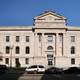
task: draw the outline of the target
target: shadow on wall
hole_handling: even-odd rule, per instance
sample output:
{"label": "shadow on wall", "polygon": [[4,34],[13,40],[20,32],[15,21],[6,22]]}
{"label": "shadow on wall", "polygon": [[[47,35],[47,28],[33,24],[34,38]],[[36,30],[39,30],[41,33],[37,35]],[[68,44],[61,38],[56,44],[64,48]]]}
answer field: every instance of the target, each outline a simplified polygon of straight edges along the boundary
{"label": "shadow on wall", "polygon": [[1,73],[0,76],[0,80],[19,80],[19,79],[25,72],[25,68],[10,68],[12,69],[8,69],[5,73]]}

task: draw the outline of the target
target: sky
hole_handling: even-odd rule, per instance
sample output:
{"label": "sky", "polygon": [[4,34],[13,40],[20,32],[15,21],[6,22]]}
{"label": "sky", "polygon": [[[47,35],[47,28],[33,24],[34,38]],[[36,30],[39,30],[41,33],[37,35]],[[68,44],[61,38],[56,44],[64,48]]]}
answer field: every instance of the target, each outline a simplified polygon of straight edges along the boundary
{"label": "sky", "polygon": [[37,16],[47,10],[51,10],[55,11],[60,14],[67,18],[67,24],[70,26],[80,26],[80,0],[0,0],[0,26],[32,26],[33,24],[33,18]]}

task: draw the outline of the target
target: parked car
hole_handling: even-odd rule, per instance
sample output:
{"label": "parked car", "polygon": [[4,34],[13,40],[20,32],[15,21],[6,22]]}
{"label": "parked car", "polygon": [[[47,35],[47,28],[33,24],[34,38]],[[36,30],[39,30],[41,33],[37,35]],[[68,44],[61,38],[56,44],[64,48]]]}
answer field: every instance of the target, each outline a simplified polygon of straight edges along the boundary
{"label": "parked car", "polygon": [[80,73],[80,68],[78,67],[72,67],[68,68],[68,69],[63,71],[65,75],[66,74],[75,74]]}
{"label": "parked car", "polygon": [[30,66],[24,70],[28,73],[40,73],[45,72],[45,67],[42,65],[33,65],[31,66]]}
{"label": "parked car", "polygon": [[45,69],[45,74],[62,74],[63,73],[63,69],[62,68],[52,67],[50,69],[49,67],[46,71]]}

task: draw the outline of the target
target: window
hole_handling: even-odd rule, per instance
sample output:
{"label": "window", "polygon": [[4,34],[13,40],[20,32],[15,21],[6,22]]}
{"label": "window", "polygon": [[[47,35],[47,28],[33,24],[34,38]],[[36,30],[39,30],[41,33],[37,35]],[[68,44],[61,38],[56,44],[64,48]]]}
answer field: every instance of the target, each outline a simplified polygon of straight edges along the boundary
{"label": "window", "polygon": [[71,36],[71,42],[75,42],[75,36]]}
{"label": "window", "polygon": [[0,61],[3,61],[3,56],[1,54],[3,53],[0,53]]}
{"label": "window", "polygon": [[6,36],[6,42],[9,42],[10,38],[10,36]]}
{"label": "window", "polygon": [[20,53],[20,49],[17,45],[16,50],[16,54],[19,54]]}
{"label": "window", "polygon": [[71,54],[75,54],[75,47],[73,45],[71,48]]}
{"label": "window", "polygon": [[26,36],[26,42],[29,42],[29,36]]}
{"label": "window", "polygon": [[4,60],[2,59],[4,58],[0,57],[0,61]]}
{"label": "window", "polygon": [[59,41],[62,42],[63,40],[63,34],[60,33],[59,36]]}
{"label": "window", "polygon": [[26,54],[29,54],[30,52],[30,48],[28,47],[26,47]]}
{"label": "window", "polygon": [[52,59],[53,59],[53,55],[49,54],[47,56],[48,60],[49,58]]}
{"label": "window", "polygon": [[52,35],[48,35],[48,42],[53,42],[53,36]]}
{"label": "window", "polygon": [[75,64],[75,59],[73,57],[71,60],[71,64]]}
{"label": "window", "polygon": [[19,67],[21,66],[19,59],[20,58],[15,58],[15,63],[16,65],[14,66]]}
{"label": "window", "polygon": [[42,34],[43,33],[39,33],[37,34],[39,37],[39,42],[41,42]]}
{"label": "window", "polygon": [[29,59],[27,57],[25,60],[25,64],[29,64]]}
{"label": "window", "polygon": [[19,42],[19,36],[16,36],[16,42]]}
{"label": "window", "polygon": [[5,58],[5,63],[8,64],[9,64],[9,58]]}
{"label": "window", "polygon": [[6,53],[9,54],[10,52],[10,47],[8,46],[6,46]]}
{"label": "window", "polygon": [[52,46],[48,46],[47,49],[48,50],[53,50],[53,47]]}

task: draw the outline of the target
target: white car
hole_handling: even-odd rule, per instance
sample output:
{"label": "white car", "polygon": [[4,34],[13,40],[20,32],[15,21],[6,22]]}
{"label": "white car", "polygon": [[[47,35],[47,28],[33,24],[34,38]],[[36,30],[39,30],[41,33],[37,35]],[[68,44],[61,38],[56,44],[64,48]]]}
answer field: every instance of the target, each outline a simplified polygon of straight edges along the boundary
{"label": "white car", "polygon": [[30,72],[37,73],[45,72],[45,67],[41,65],[34,65],[30,66],[24,70],[28,73]]}

